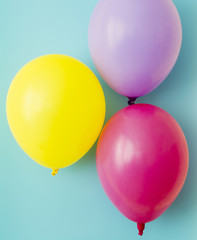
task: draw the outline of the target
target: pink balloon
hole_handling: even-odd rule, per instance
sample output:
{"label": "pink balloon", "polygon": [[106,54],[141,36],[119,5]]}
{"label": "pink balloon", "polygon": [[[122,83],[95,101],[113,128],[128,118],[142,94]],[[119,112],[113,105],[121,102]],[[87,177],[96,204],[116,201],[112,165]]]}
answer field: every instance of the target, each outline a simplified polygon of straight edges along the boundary
{"label": "pink balloon", "polygon": [[98,142],[96,158],[98,174],[102,185],[106,193],[115,206],[119,209],[119,211],[129,219],[138,223],[139,235],[142,235],[145,224],[159,217],[173,202],[181,190],[185,181],[188,169],[188,161],[189,163],[187,143],[181,128],[173,117],[165,111],[158,107],[147,104],[137,104],[127,107],[121,110],[110,119],[103,130]]}

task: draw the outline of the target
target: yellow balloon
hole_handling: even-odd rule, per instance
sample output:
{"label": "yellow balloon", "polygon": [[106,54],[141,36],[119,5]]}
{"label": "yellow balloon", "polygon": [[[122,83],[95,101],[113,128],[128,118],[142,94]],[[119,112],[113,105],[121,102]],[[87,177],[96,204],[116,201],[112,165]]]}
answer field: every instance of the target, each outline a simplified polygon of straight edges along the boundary
{"label": "yellow balloon", "polygon": [[53,169],[52,175],[55,175],[59,169],[70,165],[78,160],[89,150],[96,140],[102,128],[105,116],[105,100],[102,88],[96,77],[88,67],[79,61],[69,56],[54,54],[39,57],[26,64],[17,74],[11,84],[8,92],[6,108],[8,121],[11,130],[16,140],[23,150],[35,161],[41,165]]}

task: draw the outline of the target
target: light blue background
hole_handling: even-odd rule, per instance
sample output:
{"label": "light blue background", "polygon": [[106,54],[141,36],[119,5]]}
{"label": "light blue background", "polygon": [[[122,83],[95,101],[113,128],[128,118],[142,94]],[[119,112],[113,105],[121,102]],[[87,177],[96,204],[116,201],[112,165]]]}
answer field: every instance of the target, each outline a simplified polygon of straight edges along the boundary
{"label": "light blue background", "polygon": [[[1,0],[0,5],[0,240],[52,240],[56,239],[79,240],[101,240],[139,239],[136,228],[136,224],[130,221],[120,214],[108,199],[100,185],[95,166],[95,153],[96,145],[76,164],[60,171],[56,177],[51,176],[50,170],[40,166],[30,159],[19,147],[12,136],[7,124],[5,108],[8,87],[17,71],[27,62],[38,56],[51,53],[59,53],[73,56],[83,61],[96,73],[103,87],[106,98],[107,108],[106,121],[117,111],[127,105],[127,99],[117,94],[106,85],[95,69],[88,50],[87,33],[89,20],[94,7],[97,1],[93,0],[13,0]],[[181,17],[183,29],[183,42],[180,56],[173,71],[160,87],[148,95],[143,97],[138,101],[154,104],[168,111],[180,124],[187,138],[190,154],[190,166],[187,180],[181,193],[172,206],[158,219],[146,225],[146,229],[143,238],[145,240],[172,240],[176,239],[183,240],[193,240],[197,238],[196,224],[197,204],[197,101],[197,0],[174,0]]]}

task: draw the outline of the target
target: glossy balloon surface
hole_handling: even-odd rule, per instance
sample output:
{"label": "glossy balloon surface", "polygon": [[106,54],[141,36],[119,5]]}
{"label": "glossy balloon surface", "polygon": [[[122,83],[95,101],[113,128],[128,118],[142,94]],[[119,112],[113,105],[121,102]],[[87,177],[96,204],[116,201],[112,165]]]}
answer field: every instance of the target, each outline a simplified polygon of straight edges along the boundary
{"label": "glossy balloon surface", "polygon": [[118,112],[108,121],[101,134],[98,142],[96,159],[98,174],[102,185],[107,195],[118,209],[128,218],[139,223],[145,223],[153,220],[161,215],[171,204],[175,199],[183,186],[188,170],[188,150],[186,141],[183,132],[178,124],[172,116],[160,108],[149,104],[137,104],[135,105],[126,107]]}
{"label": "glossy balloon surface", "polygon": [[[105,113],[105,98],[100,84],[96,77],[90,69],[82,63],[74,58],[62,55],[47,55],[35,59],[24,66],[15,77],[11,84],[7,98],[7,116],[10,128],[16,140],[21,147],[33,160],[46,167],[54,169],[62,168],[72,164],[78,160],[89,150],[96,140],[101,130],[104,121]],[[54,173],[56,175],[57,169]]]}
{"label": "glossy balloon surface", "polygon": [[171,0],[99,0],[90,20],[89,31],[89,47],[91,55],[97,69],[103,78],[110,87],[120,94],[129,97],[138,97],[147,94],[157,87],[167,76],[172,69],[177,59],[180,50],[182,38],[182,30],[180,18],[176,8]]}

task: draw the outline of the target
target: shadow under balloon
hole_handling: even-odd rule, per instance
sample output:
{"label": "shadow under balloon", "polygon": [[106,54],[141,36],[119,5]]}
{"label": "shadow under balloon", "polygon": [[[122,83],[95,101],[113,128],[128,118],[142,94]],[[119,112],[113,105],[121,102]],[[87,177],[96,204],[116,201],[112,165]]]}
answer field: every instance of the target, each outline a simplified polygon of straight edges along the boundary
{"label": "shadow under balloon", "polygon": [[[193,212],[196,216],[197,210],[197,189],[195,185],[197,181],[197,173],[196,175],[197,169],[197,162],[196,160],[197,152],[195,148],[194,143],[192,144],[190,140],[188,143],[189,149],[190,160],[189,161],[189,167],[187,177],[184,185],[181,191],[176,199],[170,208],[167,210],[166,217],[175,218],[178,216],[182,216],[186,211]],[[191,137],[192,139],[192,136],[190,136],[187,138]]]}
{"label": "shadow under balloon", "polygon": [[86,167],[90,168],[95,167],[96,161],[96,151],[97,141],[96,141],[90,150],[75,164],[75,168],[79,168],[79,170],[84,168],[88,168]]}
{"label": "shadow under balloon", "polygon": [[[167,100],[176,97],[177,99],[177,94],[181,94],[178,100],[183,107],[187,105],[187,94],[189,94],[189,88],[193,88],[192,84],[196,84],[196,77],[192,79],[192,74],[195,70],[196,73],[196,68],[197,60],[196,53],[193,48],[196,46],[197,36],[197,32],[196,28],[191,28],[197,20],[197,10],[193,9],[185,2],[184,6],[179,11],[182,23],[183,34],[181,51],[180,52],[179,57],[175,66],[169,75],[160,86],[159,86],[151,93],[140,98],[140,101],[147,102],[157,103],[161,97]],[[180,93],[184,92],[184,94]]]}
{"label": "shadow under balloon", "polygon": [[179,11],[181,16],[183,32],[183,38],[181,52],[174,69],[163,83],[151,93],[140,98],[140,102],[148,102],[152,104],[160,105],[169,109],[172,116],[174,108],[180,112],[177,114],[179,119],[175,118],[180,124],[185,134],[188,143],[190,159],[189,162],[189,168],[187,178],[182,190],[177,198],[170,208],[169,208],[164,216],[168,218],[177,218],[177,215],[182,215],[182,211],[186,211],[196,209],[197,201],[197,189],[194,183],[197,183],[197,151],[196,147],[197,141],[197,128],[196,130],[197,114],[193,110],[196,104],[195,95],[193,94],[193,90],[197,85],[196,81],[197,75],[197,58],[195,48],[197,40],[197,28],[191,28],[197,20],[197,10],[192,8],[185,1],[184,7]]}

